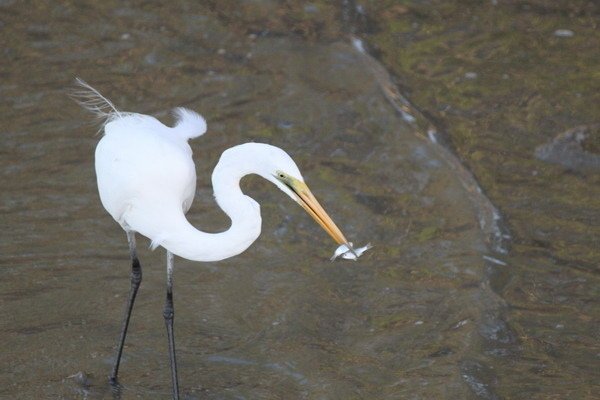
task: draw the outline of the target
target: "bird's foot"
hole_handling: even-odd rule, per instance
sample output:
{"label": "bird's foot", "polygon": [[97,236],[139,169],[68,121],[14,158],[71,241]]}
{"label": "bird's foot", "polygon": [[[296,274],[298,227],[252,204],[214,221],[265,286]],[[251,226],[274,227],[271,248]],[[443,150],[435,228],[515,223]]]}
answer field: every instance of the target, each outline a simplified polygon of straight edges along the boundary
{"label": "bird's foot", "polygon": [[113,395],[113,398],[120,398],[122,387],[120,383],[118,382],[118,378],[115,376],[109,376],[109,383],[111,387],[111,391]]}

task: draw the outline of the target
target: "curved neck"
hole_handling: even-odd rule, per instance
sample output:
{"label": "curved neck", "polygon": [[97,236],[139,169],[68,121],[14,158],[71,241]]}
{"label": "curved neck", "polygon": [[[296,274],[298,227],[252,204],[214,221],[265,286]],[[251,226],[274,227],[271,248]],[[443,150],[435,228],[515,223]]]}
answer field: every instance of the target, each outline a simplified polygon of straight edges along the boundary
{"label": "curved neck", "polygon": [[195,261],[219,261],[239,254],[246,250],[258,237],[261,231],[261,217],[259,204],[241,191],[239,184],[242,177],[246,175],[259,172],[253,166],[257,165],[257,161],[244,163],[239,163],[239,155],[232,148],[224,152],[212,175],[212,180],[215,199],[218,204],[231,220],[231,225],[229,229],[220,233],[209,233],[198,230],[187,221],[180,205],[176,208],[178,215],[168,216],[170,228],[152,242],[154,247],[160,245],[178,256]]}

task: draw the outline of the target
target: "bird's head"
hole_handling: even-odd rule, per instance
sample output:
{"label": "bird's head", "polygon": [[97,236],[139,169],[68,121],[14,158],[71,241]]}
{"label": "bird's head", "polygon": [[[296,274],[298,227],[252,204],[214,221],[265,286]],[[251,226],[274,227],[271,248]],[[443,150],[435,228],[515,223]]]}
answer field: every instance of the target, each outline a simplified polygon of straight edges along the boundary
{"label": "bird's head", "polygon": [[284,151],[276,147],[268,145],[263,145],[268,147],[268,161],[264,163],[260,175],[273,183],[297,203],[340,245],[344,244],[351,246],[341,231],[333,221],[314,196],[304,181],[298,167],[291,157]]}

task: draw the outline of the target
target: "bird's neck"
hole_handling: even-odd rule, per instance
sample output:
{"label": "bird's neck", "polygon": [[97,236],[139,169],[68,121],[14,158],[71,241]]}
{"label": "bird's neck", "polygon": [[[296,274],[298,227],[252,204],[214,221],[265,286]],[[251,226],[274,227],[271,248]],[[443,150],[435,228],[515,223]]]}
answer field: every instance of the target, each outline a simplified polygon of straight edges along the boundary
{"label": "bird's neck", "polygon": [[215,199],[218,204],[231,220],[231,225],[229,229],[220,233],[208,233],[197,230],[188,222],[183,213],[174,219],[175,224],[174,229],[157,243],[180,257],[196,261],[219,261],[239,254],[246,250],[258,237],[261,231],[261,217],[259,204],[241,191],[239,184],[242,177],[255,172],[249,164],[240,165],[230,153],[227,157],[223,156],[213,171],[212,180]]}

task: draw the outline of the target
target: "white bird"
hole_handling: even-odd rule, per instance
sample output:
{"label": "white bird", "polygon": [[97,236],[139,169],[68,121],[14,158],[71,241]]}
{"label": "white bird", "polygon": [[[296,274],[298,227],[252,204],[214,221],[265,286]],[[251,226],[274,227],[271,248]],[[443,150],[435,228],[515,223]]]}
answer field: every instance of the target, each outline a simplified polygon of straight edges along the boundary
{"label": "white bird", "polygon": [[203,135],[207,127],[204,118],[194,112],[184,108],[175,109],[176,124],[172,127],[165,126],[153,116],[121,112],[107,99],[84,81],[77,79],[80,89],[71,94],[81,105],[103,119],[104,133],[96,148],[95,161],[98,189],[103,206],[125,231],[128,239],[132,264],[130,289],[115,361],[109,380],[116,388],[119,365],[133,304],[142,278],[141,266],[136,253],[135,232],[151,239],[151,248],[165,247],[167,256],[167,296],[163,314],[167,329],[171,367],[173,399],[179,398],[173,329],[173,255],[191,260],[207,262],[222,260],[242,253],[257,239],[261,231],[261,217],[259,204],[240,190],[239,182],[245,175],[256,174],[271,182],[306,210],[337,243],[353,250],[350,244],[307,187],[296,164],[286,152],[272,145],[257,143],[241,144],[224,151],[211,176],[215,200],[232,221],[229,229],[220,233],[207,233],[196,229],[185,217],[195,196],[196,172],[188,140]]}

